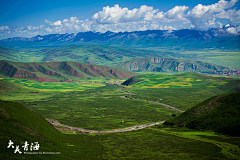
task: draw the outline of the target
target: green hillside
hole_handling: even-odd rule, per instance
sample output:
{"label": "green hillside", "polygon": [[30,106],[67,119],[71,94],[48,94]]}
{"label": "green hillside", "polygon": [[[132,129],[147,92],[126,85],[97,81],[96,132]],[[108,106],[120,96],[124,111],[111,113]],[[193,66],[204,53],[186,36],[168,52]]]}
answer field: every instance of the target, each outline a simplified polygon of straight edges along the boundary
{"label": "green hillside", "polygon": [[231,94],[226,94],[210,98],[195,106],[185,112],[179,116],[176,117],[168,120],[165,123],[165,125],[176,126],[183,126],[187,127],[191,129],[197,129],[210,130],[221,133],[226,134],[233,136],[240,136],[240,93],[229,93]]}
{"label": "green hillside", "polygon": [[127,80],[123,83],[127,87],[124,87],[124,91],[133,92],[137,95],[130,95],[129,98],[143,99],[160,102],[160,103],[164,103],[185,111],[195,105],[211,97],[216,96],[221,94],[230,93],[238,91],[238,87],[240,83],[240,80],[236,78],[210,76],[208,76],[196,73],[183,73],[179,74],[148,74],[136,76],[131,78]]}
{"label": "green hillside", "polygon": [[240,68],[239,59],[240,61],[240,54],[239,50],[229,49],[224,49],[207,47],[195,48],[184,48],[185,46],[178,48],[172,46],[169,48],[165,46],[164,47],[158,46],[151,46],[144,48],[136,48],[137,46],[132,46],[132,48],[126,48],[126,44],[120,47],[112,46],[88,45],[81,45],[71,45],[59,47],[55,47],[35,48],[13,49],[8,48],[4,47],[0,47],[0,60],[14,61],[19,62],[49,62],[70,61],[88,63],[109,66],[117,66],[118,68],[125,62],[140,58],[154,57],[165,58],[183,59],[188,60],[195,61],[199,61],[216,65],[220,65],[226,67],[230,66],[236,68]]}
{"label": "green hillside", "polygon": [[179,74],[148,74],[135,76],[130,78],[121,84],[129,86],[129,88],[180,88],[184,87],[186,88],[203,87],[203,86],[207,87],[216,88],[216,87],[221,90],[229,90],[233,89],[239,85],[240,81],[240,80],[226,77],[208,76],[196,73],[183,73]]}
{"label": "green hillside", "polygon": [[[0,91],[5,95],[0,97],[14,101],[21,99],[20,103],[24,104],[24,106],[15,102],[0,101],[0,146],[0,159],[7,159],[83,159],[91,160],[100,159],[177,159],[193,159],[197,160],[208,159],[238,159],[240,154],[239,144],[239,138],[215,134],[207,131],[202,132],[195,130],[184,128],[173,128],[162,125],[158,125],[134,131],[102,134],[82,134],[60,133],[41,117],[55,119],[64,124],[88,129],[105,130],[123,128],[143,123],[144,124],[168,119],[174,114],[181,114],[157,104],[152,104],[146,101],[135,101],[130,99],[120,98],[126,95],[132,97],[124,91],[135,92],[134,98],[154,100],[157,96],[163,98],[161,102],[170,105],[174,102],[174,107],[185,110],[201,101],[219,93],[231,91],[238,83],[234,79],[226,78],[228,83],[220,85],[221,89],[209,87],[219,79],[218,83],[225,80],[218,77],[209,77],[210,82],[201,83],[205,86],[197,85],[190,87],[168,88],[130,88],[117,85],[108,85],[94,89],[89,89],[92,87],[87,85],[83,91],[78,91],[68,92],[60,90],[56,92],[42,91],[39,93],[29,93],[37,90],[41,84],[45,87],[54,89],[72,87],[67,89],[76,89],[77,83],[72,84],[56,82],[39,82],[23,79],[4,78],[0,80]],[[7,148],[9,140],[14,141],[14,146],[18,145],[23,153],[23,146],[25,142],[31,143],[38,142],[40,146],[39,152],[54,152],[54,154],[30,155],[14,153],[15,148]],[[201,74],[179,74],[185,79],[199,76],[198,79],[208,77]],[[25,87],[32,84],[32,90]],[[120,121],[133,121],[135,122],[122,123]],[[168,75],[169,80],[174,75]],[[201,84],[200,81],[195,81]]]}
{"label": "green hillside", "polygon": [[[84,157],[89,157],[89,159],[97,159],[97,152],[101,153],[101,149],[99,143],[92,144],[90,139],[87,140],[87,144],[83,135],[76,137],[77,136],[65,135],[60,133],[50,124],[40,116],[34,113],[29,111],[26,107],[16,102],[12,102],[4,101],[0,100],[0,138],[0,144],[1,146],[0,151],[0,155],[1,159],[64,159],[78,159],[77,157],[80,155]],[[23,154],[24,150],[22,147],[26,140],[29,144],[27,152],[54,152],[54,154],[33,154],[35,155],[27,154]],[[14,154],[15,148],[7,148],[10,139],[14,144],[14,147],[19,144],[19,148],[22,154],[18,152]],[[39,150],[34,150],[30,151],[30,145],[31,143],[35,144],[37,141],[40,146]],[[72,148],[70,144],[74,143],[76,141],[80,142],[77,146],[77,144],[72,145]],[[80,150],[80,153],[76,153],[75,154],[76,150]],[[94,136],[91,140],[95,141]]]}
{"label": "green hillside", "polygon": [[171,53],[164,51],[162,52],[156,51],[140,50],[128,48],[123,48],[110,46],[90,45],[69,45],[67,46],[51,48],[28,48],[19,50],[6,48],[4,47],[0,47],[0,60],[6,60],[20,62],[51,62],[70,61],[88,63],[101,65],[112,66],[118,64],[119,62],[123,62],[137,58],[142,57],[148,57],[149,55],[154,56],[160,56],[160,54],[165,55],[171,55]]}
{"label": "green hillside", "polygon": [[[198,160],[203,159],[224,159],[239,158],[239,143],[235,137],[227,137],[214,135],[208,132],[191,132],[191,130],[171,130],[163,126],[155,126],[135,131],[119,133],[103,134],[98,135],[90,134],[86,135],[82,134],[63,134],[59,132],[50,124],[41,117],[36,114],[31,112],[22,105],[18,103],[14,102],[0,101],[0,122],[1,126],[0,135],[0,155],[1,159],[8,159],[12,160],[19,159],[63,159],[70,160],[81,159],[85,160],[106,159],[173,159],[194,159]],[[13,143],[14,147],[18,145],[21,152],[25,152],[23,146],[26,141],[31,144],[37,142],[40,146],[39,150],[30,151],[30,145],[27,147],[29,148],[28,153],[36,153],[34,154],[19,154],[18,152],[14,154],[15,148],[8,148],[10,139]],[[200,136],[206,136],[203,138]]]}

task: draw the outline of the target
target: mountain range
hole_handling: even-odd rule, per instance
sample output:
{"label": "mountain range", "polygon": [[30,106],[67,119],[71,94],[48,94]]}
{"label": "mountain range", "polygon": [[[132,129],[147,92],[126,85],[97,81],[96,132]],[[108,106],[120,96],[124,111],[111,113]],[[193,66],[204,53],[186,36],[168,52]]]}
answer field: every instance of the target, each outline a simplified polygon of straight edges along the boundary
{"label": "mountain range", "polygon": [[[129,32],[123,32],[115,33],[110,31],[103,33],[83,32],[72,34],[53,34],[42,36],[37,36],[30,38],[17,37],[6,39],[0,41],[0,60],[7,60],[3,63],[13,63],[9,61],[26,62],[53,62],[62,63],[58,66],[65,66],[65,63],[76,65],[72,62],[77,62],[90,63],[83,66],[87,67],[86,65],[94,64],[125,69],[130,71],[145,72],[205,72],[210,73],[227,71],[231,70],[227,67],[234,63],[218,63],[218,61],[225,58],[220,52],[232,52],[231,56],[240,50],[240,33],[234,34],[228,33],[228,29],[231,25],[227,27],[215,28],[204,31],[184,29],[180,30],[175,30],[171,32],[162,30],[153,30]],[[118,75],[110,76],[89,73],[79,74],[81,72],[75,71],[76,75],[81,75],[82,77],[95,76],[97,75],[110,78],[130,78],[126,77]],[[59,77],[62,74],[52,70],[44,64],[44,68],[60,74]],[[198,51],[208,51],[209,55],[202,54]],[[239,60],[230,59],[229,61],[234,62]],[[210,53],[214,48],[217,52]],[[181,50],[185,50],[190,51],[185,53]],[[209,64],[213,62],[215,64]]]}
{"label": "mountain range", "polygon": [[104,33],[96,32],[83,32],[68,34],[51,34],[42,36],[40,35],[30,38],[19,37],[4,39],[0,41],[0,46],[11,47],[22,47],[47,46],[60,45],[85,43],[107,45],[129,46],[136,47],[158,46],[171,47],[189,47],[200,48],[204,46],[206,48],[216,47],[219,48],[240,48],[239,42],[240,38],[240,33],[234,34],[227,32],[227,29],[232,26],[220,28],[213,28],[206,31],[193,30],[187,29],[178,30],[174,30],[171,32],[164,30],[148,30],[144,31],[124,32],[119,32],[117,33],[108,31]]}

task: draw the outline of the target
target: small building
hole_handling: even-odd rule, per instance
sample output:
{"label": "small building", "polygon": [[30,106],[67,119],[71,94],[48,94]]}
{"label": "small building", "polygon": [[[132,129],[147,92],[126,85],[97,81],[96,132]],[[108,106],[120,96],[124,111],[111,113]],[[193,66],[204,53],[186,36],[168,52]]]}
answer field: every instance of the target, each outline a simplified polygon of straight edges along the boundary
{"label": "small building", "polygon": [[176,114],[172,114],[172,118],[176,117]]}

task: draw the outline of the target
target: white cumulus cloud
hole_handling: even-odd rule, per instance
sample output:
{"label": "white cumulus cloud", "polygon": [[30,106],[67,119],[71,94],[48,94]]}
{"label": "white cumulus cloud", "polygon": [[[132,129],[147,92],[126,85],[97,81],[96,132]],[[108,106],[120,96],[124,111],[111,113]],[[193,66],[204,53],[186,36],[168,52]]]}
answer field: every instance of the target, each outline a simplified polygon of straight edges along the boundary
{"label": "white cumulus cloud", "polygon": [[233,10],[228,10],[226,11],[224,10],[216,15],[217,19],[218,18],[230,19],[228,20],[232,23],[240,23],[240,10],[237,10],[237,12],[234,8]]}
{"label": "white cumulus cloud", "polygon": [[[184,28],[206,30],[210,28],[217,27],[221,27],[221,28],[225,25],[220,22],[221,19],[227,20],[227,23],[233,23],[235,24],[240,23],[240,10],[237,10],[235,5],[238,0],[219,0],[216,4],[207,5],[199,4],[191,9],[185,5],[179,6],[175,6],[167,11],[164,12],[151,6],[143,5],[137,8],[130,9],[126,7],[121,7],[117,4],[111,7],[107,6],[101,10],[92,15],[91,19],[81,20],[77,17],[72,17],[65,19],[54,21],[49,20],[45,19],[45,24],[37,26],[33,25],[29,25],[24,27],[10,26],[5,25],[0,27],[0,38],[6,35],[11,36],[30,36],[38,34],[61,33],[74,33],[91,31],[98,32],[104,32],[108,31],[117,32],[123,32],[151,30],[175,30]],[[240,32],[238,27],[231,27],[227,29],[227,32],[235,34]]]}
{"label": "white cumulus cloud", "polygon": [[166,19],[177,21],[188,21],[185,17],[184,12],[188,9],[190,8],[187,6],[175,6],[175,7],[171,9],[164,14]]}
{"label": "white cumulus cloud", "polygon": [[49,21],[46,19],[45,18],[45,22],[51,26],[61,26],[62,25],[62,21],[60,20],[53,22]]}
{"label": "white cumulus cloud", "polygon": [[236,34],[239,32],[240,32],[240,26],[236,27],[230,27],[226,29],[228,30],[225,30],[229,33]]}
{"label": "white cumulus cloud", "polygon": [[0,26],[0,31],[8,30],[9,28],[7,25],[5,26]]}
{"label": "white cumulus cloud", "polygon": [[[220,18],[220,16],[218,16],[215,14],[226,11],[224,10],[233,7],[238,0],[224,1],[226,0],[221,0],[217,3],[210,5],[205,5],[199,4],[192,9],[193,10],[188,11],[187,15],[186,16],[191,22],[193,25],[200,29],[207,29],[214,24],[210,23],[205,22],[208,21],[211,19],[211,21],[213,21],[215,17],[218,18]],[[228,17],[224,17],[228,19],[230,18]],[[209,25],[205,26],[207,25],[205,24],[211,24]]]}
{"label": "white cumulus cloud", "polygon": [[93,15],[91,19],[103,24],[109,23],[109,24],[114,23],[127,22],[140,20],[138,19],[142,18],[146,17],[146,19],[150,16],[151,16],[159,10],[154,10],[153,7],[142,5],[139,9],[135,8],[131,10],[125,7],[126,8],[122,8],[117,4],[113,6],[115,7],[108,7],[110,6],[104,7],[103,6],[103,10],[98,12]]}

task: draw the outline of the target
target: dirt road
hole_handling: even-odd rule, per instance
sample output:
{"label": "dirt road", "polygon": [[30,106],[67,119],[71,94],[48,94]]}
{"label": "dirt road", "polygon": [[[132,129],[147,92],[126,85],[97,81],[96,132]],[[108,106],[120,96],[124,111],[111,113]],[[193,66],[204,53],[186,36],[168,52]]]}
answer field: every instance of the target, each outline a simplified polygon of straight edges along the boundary
{"label": "dirt road", "polygon": [[164,121],[157,122],[145,124],[134,126],[129,127],[121,129],[110,130],[108,131],[92,130],[86,129],[75,127],[70,126],[62,124],[55,120],[50,119],[46,119],[48,122],[56,126],[59,126],[67,128],[72,132],[75,133],[108,133],[123,132],[137,130],[145,128],[151,126],[156,125],[162,123],[166,122]]}
{"label": "dirt road", "polygon": [[[51,119],[46,119],[48,122],[56,126],[60,126],[68,129],[73,133],[108,133],[123,132],[137,130],[162,123],[166,122],[164,121],[157,122],[145,124],[134,126],[129,127],[121,129],[110,130],[108,131],[92,130],[80,128],[70,126],[62,124],[55,120]],[[157,104],[165,106],[166,108],[175,110],[179,112],[185,112],[183,111],[170,106],[163,103],[162,103],[151,101],[146,100],[142,99],[129,98],[124,96],[119,96],[122,98],[124,98],[132,100],[137,100],[146,101],[148,102]],[[127,91],[122,91],[120,87],[117,91],[122,92],[129,94],[135,95],[137,94],[126,92]]]}
{"label": "dirt road", "polygon": [[185,112],[183,111],[178,109],[170,106],[166,104],[153,101],[146,100],[142,99],[138,99],[126,97],[125,96],[121,96],[119,97],[124,98],[132,100],[136,100],[147,101],[148,102],[157,104],[165,106],[166,108],[175,110],[179,112]]}

